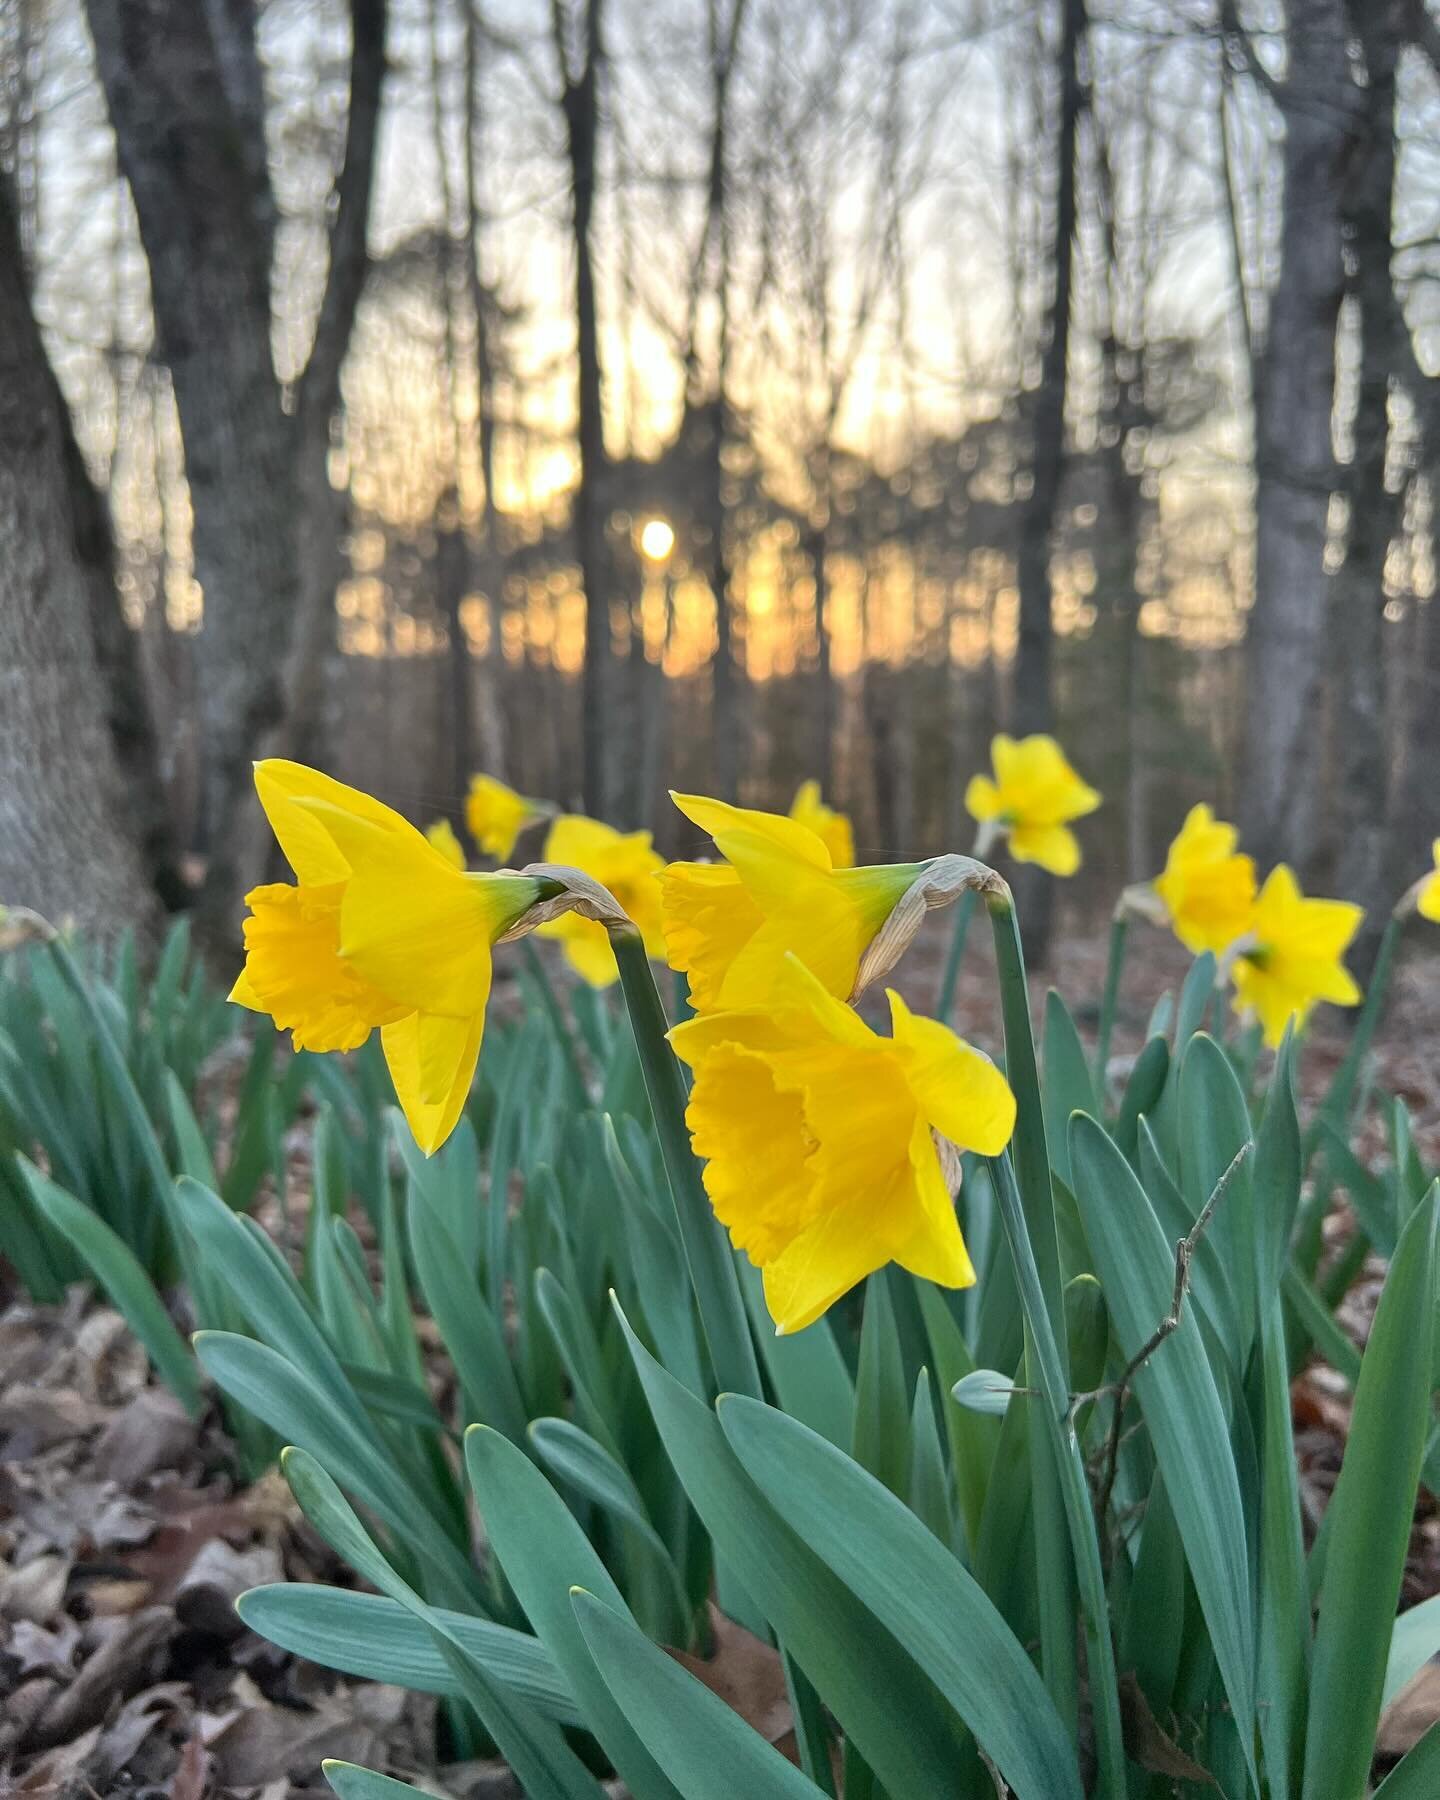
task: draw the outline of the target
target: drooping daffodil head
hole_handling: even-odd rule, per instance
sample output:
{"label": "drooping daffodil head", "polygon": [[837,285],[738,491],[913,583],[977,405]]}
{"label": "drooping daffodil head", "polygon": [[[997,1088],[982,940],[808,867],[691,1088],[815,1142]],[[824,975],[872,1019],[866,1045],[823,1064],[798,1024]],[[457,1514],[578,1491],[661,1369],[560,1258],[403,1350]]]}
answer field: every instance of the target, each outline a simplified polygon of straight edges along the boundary
{"label": "drooping daffodil head", "polygon": [[1256,896],[1256,878],[1253,858],[1236,851],[1238,836],[1235,826],[1216,819],[1207,804],[1193,806],[1168,851],[1164,872],[1153,883],[1178,940],[1197,955],[1204,951],[1223,952],[1249,929]]}
{"label": "drooping daffodil head", "polygon": [[296,1050],[354,1050],[378,1028],[398,1100],[419,1146],[430,1155],[445,1141],[459,1119],[478,1059],[492,974],[491,948],[546,893],[543,882],[516,874],[467,874],[398,813],[371,797],[301,764],[275,759],[256,764],[255,779],[262,808],[298,881],[260,886],[247,895],[244,968],[230,995],[234,1002],[270,1016],[278,1028],[290,1030]]}
{"label": "drooping daffodil head", "polygon": [[1072,876],[1081,864],[1080,846],[1069,823],[1094,811],[1101,803],[1101,795],[1080,778],[1053,737],[1039,733],[1019,740],[999,733],[991,745],[993,776],[975,775],[967,785],[965,807],[982,827],[982,846],[986,831],[1005,836],[1015,860],[1036,864],[1058,876]]}
{"label": "drooping daffodil head", "polygon": [[764,1005],[788,953],[798,953],[827,992],[843,1001],[854,993],[864,952],[922,869],[919,864],[836,869],[825,841],[801,821],[694,795],[672,794],[679,811],[711,835],[724,863],[670,863],[661,876],[664,937],[671,967],[688,975],[692,1003],[699,1012]]}
{"label": "drooping daffodil head", "polygon": [[1291,1020],[1298,1029],[1304,1025],[1316,1003],[1323,1001],[1348,1006],[1359,1003],[1361,991],[1342,959],[1363,919],[1363,909],[1354,903],[1304,897],[1291,868],[1281,863],[1273,869],[1262,887],[1232,969],[1235,1007],[1245,1016],[1259,1020],[1267,1046],[1278,1047]]}
{"label": "drooping daffodil head", "polygon": [[819,781],[810,779],[802,782],[791,805],[789,817],[812,831],[825,844],[834,869],[850,868],[856,861],[852,822],[847,815],[832,808],[824,802]]}
{"label": "drooping daffodil head", "polygon": [[425,831],[426,840],[455,868],[464,871],[467,865],[466,855],[458,837],[448,819],[441,818],[429,825]]}
{"label": "drooping daffodil head", "polygon": [[1440,922],[1440,838],[1436,838],[1432,844],[1433,871],[1422,878],[1415,899],[1416,911],[1424,918],[1433,922]]}
{"label": "drooping daffodil head", "polygon": [[[552,823],[544,844],[542,862],[575,867],[601,884],[638,929],[650,957],[662,958],[664,954],[658,876],[664,861],[653,849],[649,831],[622,833],[602,822],[580,815],[562,815]],[[537,935],[558,939],[574,971],[593,987],[604,988],[619,977],[607,927],[574,911],[539,926]]]}
{"label": "drooping daffodil head", "polygon": [[713,1208],[733,1240],[763,1272],[766,1303],[780,1333],[799,1332],[868,1274],[892,1262],[941,1285],[964,1287],[974,1280],[945,1166],[959,1163],[941,1144],[998,1156],[1012,1135],[1016,1108],[1011,1090],[994,1064],[946,1028],[914,1014],[891,992],[891,1036],[879,1035],[793,956],[785,958],[765,1007],[699,1016],[671,1030],[671,1042],[695,1074],[687,1118]]}
{"label": "drooping daffodil head", "polygon": [[471,777],[465,808],[465,826],[481,852],[504,864],[511,859],[518,837],[526,827],[550,815],[554,809],[545,803],[527,798],[491,776],[477,773]]}

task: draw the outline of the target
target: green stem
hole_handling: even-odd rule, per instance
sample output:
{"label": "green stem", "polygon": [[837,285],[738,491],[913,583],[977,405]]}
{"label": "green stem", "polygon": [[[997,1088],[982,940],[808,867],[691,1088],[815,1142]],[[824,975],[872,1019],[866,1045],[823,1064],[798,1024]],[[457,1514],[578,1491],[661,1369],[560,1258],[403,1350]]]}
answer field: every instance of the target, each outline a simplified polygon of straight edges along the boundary
{"label": "green stem", "polygon": [[1103,1105],[1106,1092],[1106,1078],[1129,928],[1127,918],[1118,912],[1112,921],[1109,939],[1107,966],[1098,1027],[1094,1080],[1096,1089]]}
{"label": "green stem", "polygon": [[636,930],[611,928],[611,940],[661,1149],[681,1237],[718,1389],[763,1399],[760,1375],[728,1237],[712,1211],[685,1123],[686,1095],[680,1065],[668,1043],[666,1019],[642,939]]}
{"label": "green stem", "polygon": [[954,922],[940,989],[936,1018],[943,1024],[948,1024],[952,1016],[958,981],[958,976],[966,945],[969,927],[976,906],[976,893],[968,889],[960,898],[956,906]]}
{"label": "green stem", "polygon": [[575,1105],[581,1112],[589,1108],[590,1098],[571,1030],[548,974],[532,940],[527,937],[522,940],[522,953],[528,971],[538,989],[543,1007],[559,1045]]}
{"label": "green stem", "polygon": [[1017,1116],[1012,1149],[1029,1242],[1035,1260],[1051,1334],[1055,1340],[1063,1378],[1068,1388],[1068,1356],[1057,1229],[1042,1100],[1030,1016],[1028,988],[1018,923],[1009,889],[985,895],[992,924],[1001,996],[1007,1078],[1017,1101]]}
{"label": "green stem", "polygon": [[[1060,1339],[1053,1329],[1011,1159],[1009,1153],[988,1163],[1017,1278],[1026,1321],[1026,1384],[1037,1388],[1047,1424],[1055,1476],[1072,1549],[1086,1631],[1089,1686],[1100,1770],[1098,1794],[1105,1800],[1126,1800],[1127,1780],[1116,1666],[1096,1523],[1079,1443],[1076,1437]],[[1037,1514],[1037,1533],[1045,1521]]]}

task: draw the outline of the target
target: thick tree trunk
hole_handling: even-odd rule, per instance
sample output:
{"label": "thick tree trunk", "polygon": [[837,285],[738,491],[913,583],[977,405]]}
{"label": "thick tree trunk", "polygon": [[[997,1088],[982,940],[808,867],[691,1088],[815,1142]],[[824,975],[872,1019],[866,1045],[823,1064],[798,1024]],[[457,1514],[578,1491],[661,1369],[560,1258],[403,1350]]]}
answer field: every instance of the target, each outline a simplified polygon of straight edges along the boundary
{"label": "thick tree trunk", "polygon": [[1360,365],[1351,462],[1346,483],[1349,511],[1346,559],[1337,576],[1332,613],[1338,642],[1337,734],[1339,777],[1337,885],[1341,894],[1367,907],[1367,917],[1355,955],[1362,972],[1372,963],[1390,901],[1387,847],[1391,754],[1384,661],[1385,564],[1401,520],[1402,495],[1386,483],[1390,385],[1399,363],[1393,332],[1406,329],[1393,301],[1391,226],[1395,172],[1395,75],[1403,28],[1404,0],[1374,0],[1359,16],[1368,80],[1364,95],[1364,135],[1346,206],[1355,270],[1353,288],[1360,310]]}
{"label": "thick tree trunk", "polygon": [[112,937],[127,925],[147,930],[157,922],[159,907],[135,838],[107,722],[109,710],[93,636],[92,596],[109,562],[94,541],[97,517],[77,512],[69,426],[28,301],[16,214],[9,180],[0,175],[0,902],[28,906],[57,922],[68,918],[96,936]]}
{"label": "thick tree trunk", "polygon": [[1327,595],[1325,554],[1330,497],[1335,484],[1332,431],[1337,321],[1343,293],[1342,206],[1346,161],[1354,142],[1357,94],[1347,60],[1348,25],[1344,0],[1290,0],[1287,15],[1290,73],[1278,96],[1285,121],[1284,204],[1279,272],[1272,292],[1256,409],[1257,522],[1255,596],[1248,627],[1246,732],[1243,761],[1242,824],[1247,843],[1262,859],[1304,863],[1314,838],[1316,712]]}
{"label": "thick tree trunk", "polygon": [[[1083,95],[1078,64],[1086,23],[1085,0],[1064,0],[1059,54],[1060,110],[1055,148],[1056,190],[1053,246],[1054,282],[1038,385],[1031,404],[1032,488],[1022,514],[1017,561],[1019,629],[1015,668],[1014,729],[1021,736],[1052,728],[1051,653],[1053,598],[1051,564],[1065,463],[1065,415],[1070,334],[1073,252],[1076,227],[1076,152]],[[1046,960],[1053,916],[1053,881],[1031,867],[1022,865],[1015,870],[1017,905],[1028,958],[1037,966]]]}
{"label": "thick tree trunk", "polygon": [[[310,365],[301,380],[294,420],[285,410],[271,360],[270,272],[274,207],[266,176],[262,86],[253,35],[254,12],[239,0],[86,0],[100,73],[150,272],[158,351],[172,373],[192,508],[194,567],[206,606],[196,649],[197,698],[204,743],[200,819],[208,869],[199,907],[203,926],[217,944],[234,940],[252,842],[251,758],[286,714],[287,678],[294,712],[310,699],[288,662],[302,617],[326,617],[322,594],[302,606],[300,532],[332,529],[335,509],[325,472],[329,424],[365,267],[364,245],[382,73],[384,0],[353,0],[352,105],[331,246],[331,264]],[[318,660],[304,628],[299,631],[308,666]],[[316,581],[327,559],[305,562]]]}
{"label": "thick tree trunk", "polygon": [[586,605],[585,656],[582,704],[582,776],[585,811],[604,818],[610,806],[609,758],[606,752],[611,662],[609,596],[602,489],[606,462],[603,427],[603,392],[592,232],[597,183],[600,66],[603,60],[603,0],[584,0],[584,42],[578,73],[571,78],[561,19],[557,13],[557,50],[564,84],[563,102],[572,193],[572,234],[576,264],[575,295],[577,333],[579,477],[574,506],[574,525]]}

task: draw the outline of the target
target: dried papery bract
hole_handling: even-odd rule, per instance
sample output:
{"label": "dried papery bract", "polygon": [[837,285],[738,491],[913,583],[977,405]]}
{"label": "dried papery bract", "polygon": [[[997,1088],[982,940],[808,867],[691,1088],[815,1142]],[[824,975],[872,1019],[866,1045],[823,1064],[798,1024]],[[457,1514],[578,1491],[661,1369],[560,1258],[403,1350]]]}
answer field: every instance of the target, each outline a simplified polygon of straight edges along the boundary
{"label": "dried papery bract", "polygon": [[528,935],[540,926],[572,912],[612,930],[634,929],[634,923],[603,884],[580,870],[560,864],[534,863],[519,871],[502,870],[498,873],[518,873],[543,884],[541,896],[497,941],[502,943],[515,941]]}
{"label": "dried papery bract", "polygon": [[928,862],[900,898],[863,953],[850,998],[852,1002],[895,967],[920,928],[927,912],[948,906],[967,893],[1009,897],[1008,886],[994,869],[970,856],[949,853]]}

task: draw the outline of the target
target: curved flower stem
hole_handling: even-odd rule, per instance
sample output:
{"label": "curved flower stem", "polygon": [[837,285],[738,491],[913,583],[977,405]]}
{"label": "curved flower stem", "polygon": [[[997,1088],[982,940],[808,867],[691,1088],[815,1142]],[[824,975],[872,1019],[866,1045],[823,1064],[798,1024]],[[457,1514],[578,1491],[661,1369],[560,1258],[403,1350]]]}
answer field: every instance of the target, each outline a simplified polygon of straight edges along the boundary
{"label": "curved flower stem", "polygon": [[1113,1029],[1118,1008],[1118,997],[1128,938],[1129,922],[1124,913],[1117,911],[1111,923],[1105,981],[1099,1017],[1094,1074],[1096,1090],[1103,1105],[1106,1094],[1106,1079]]}
{"label": "curved flower stem", "polygon": [[956,907],[956,913],[942,978],[936,1015],[940,1023],[948,1025],[951,1020],[958,981],[958,976],[966,945],[969,927],[976,906],[976,893],[972,890],[961,895]]}
{"label": "curved flower stem", "polygon": [[685,1123],[686,1093],[680,1066],[666,1038],[667,1023],[645,947],[637,930],[615,926],[610,935],[675,1208],[680,1235],[709,1350],[716,1389],[763,1399],[758,1365],[728,1237],[711,1209]]}

